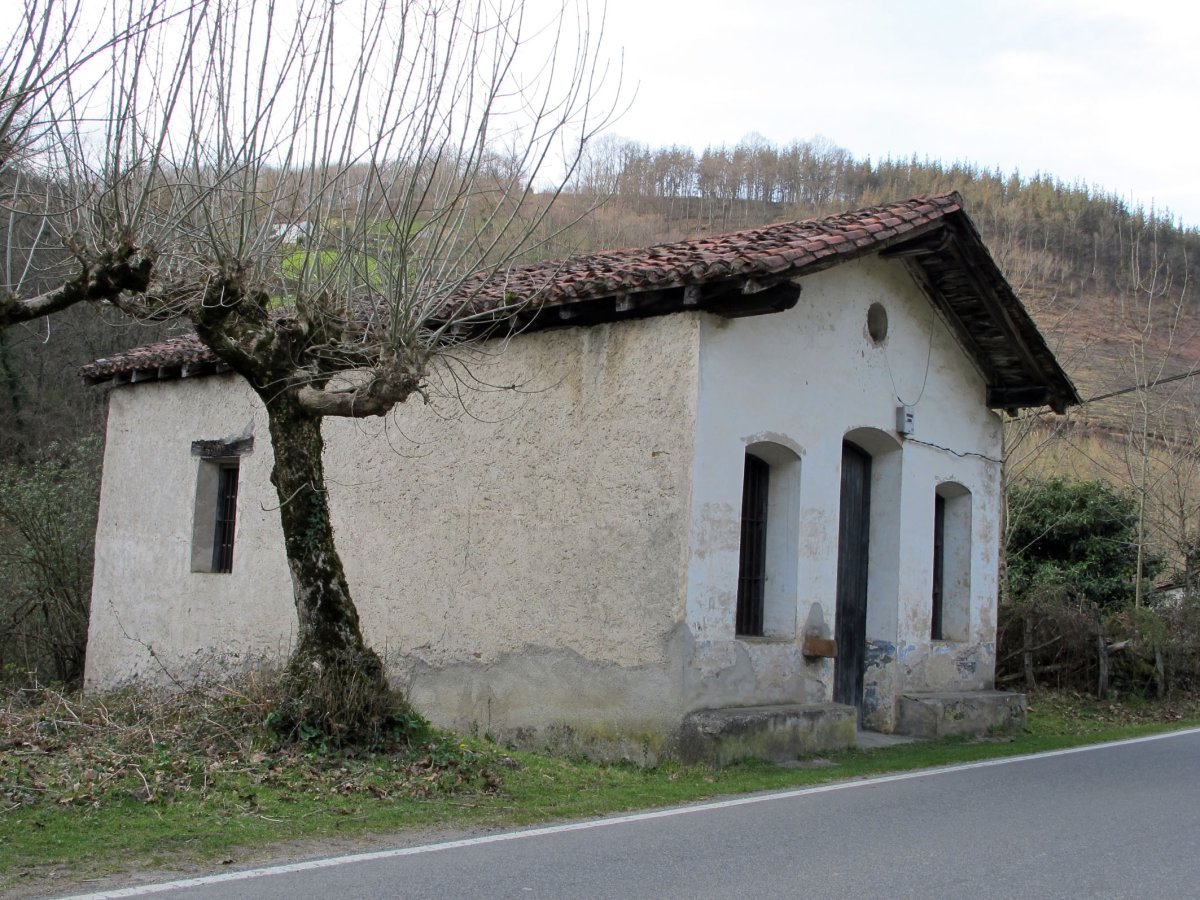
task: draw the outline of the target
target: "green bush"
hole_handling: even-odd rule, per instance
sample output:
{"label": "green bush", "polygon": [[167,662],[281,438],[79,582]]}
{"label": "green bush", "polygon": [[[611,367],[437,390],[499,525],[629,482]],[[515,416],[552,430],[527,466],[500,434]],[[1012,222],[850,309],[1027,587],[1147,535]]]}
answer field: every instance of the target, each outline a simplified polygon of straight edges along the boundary
{"label": "green bush", "polygon": [[51,445],[29,461],[0,460],[0,671],[25,673],[43,681],[76,684],[82,679],[87,636],[101,457],[98,440],[86,439],[67,446]]}
{"label": "green bush", "polygon": [[[1099,481],[1073,481],[1057,478],[1041,481],[1033,481],[1013,486],[1008,495],[1010,526],[1007,551],[1009,596],[1019,601],[1048,590],[1064,590],[1103,609],[1118,608],[1133,599],[1137,564],[1137,506],[1132,499]],[[1143,563],[1143,577],[1149,581],[1158,570],[1161,562],[1149,554]]]}

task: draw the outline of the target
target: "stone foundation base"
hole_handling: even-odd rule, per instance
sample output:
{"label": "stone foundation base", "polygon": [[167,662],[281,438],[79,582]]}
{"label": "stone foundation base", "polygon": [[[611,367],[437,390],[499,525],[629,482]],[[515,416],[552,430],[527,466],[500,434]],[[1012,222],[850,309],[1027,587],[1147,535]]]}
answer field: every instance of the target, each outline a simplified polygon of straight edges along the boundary
{"label": "stone foundation base", "polygon": [[819,704],[742,707],[697,711],[686,717],[680,729],[678,739],[678,756],[684,762],[704,762],[717,766],[748,758],[756,758],[782,763],[816,752],[855,747],[856,713],[852,706],[831,703]]}
{"label": "stone foundation base", "polygon": [[937,738],[949,736],[976,736],[992,731],[1016,730],[1025,727],[1027,704],[1024,694],[995,691],[966,691],[968,692],[904,693],[899,696],[895,733],[925,738]]}

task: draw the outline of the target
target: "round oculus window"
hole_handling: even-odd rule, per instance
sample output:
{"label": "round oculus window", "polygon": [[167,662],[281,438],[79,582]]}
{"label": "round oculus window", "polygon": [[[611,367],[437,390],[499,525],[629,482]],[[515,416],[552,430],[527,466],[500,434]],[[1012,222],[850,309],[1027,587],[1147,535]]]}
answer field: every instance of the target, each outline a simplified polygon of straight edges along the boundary
{"label": "round oculus window", "polygon": [[880,345],[886,340],[888,333],[888,316],[885,307],[879,303],[872,303],[867,312],[867,333],[873,344]]}

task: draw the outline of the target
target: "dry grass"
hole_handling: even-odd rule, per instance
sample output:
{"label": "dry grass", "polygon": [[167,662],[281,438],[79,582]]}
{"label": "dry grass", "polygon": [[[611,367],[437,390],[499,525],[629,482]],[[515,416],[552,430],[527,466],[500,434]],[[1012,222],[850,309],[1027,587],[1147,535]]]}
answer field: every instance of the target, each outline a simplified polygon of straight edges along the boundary
{"label": "dry grass", "polygon": [[131,689],[99,698],[39,686],[7,689],[0,713],[0,815],[35,806],[85,806],[94,808],[131,799],[147,805],[205,801],[215,793],[258,785],[281,787],[299,796],[424,797],[457,790],[494,790],[500,781],[483,756],[452,737],[423,728],[415,741],[394,741],[368,749],[332,751],[310,743],[281,744],[265,725],[280,693],[277,678],[247,677],[176,691]]}

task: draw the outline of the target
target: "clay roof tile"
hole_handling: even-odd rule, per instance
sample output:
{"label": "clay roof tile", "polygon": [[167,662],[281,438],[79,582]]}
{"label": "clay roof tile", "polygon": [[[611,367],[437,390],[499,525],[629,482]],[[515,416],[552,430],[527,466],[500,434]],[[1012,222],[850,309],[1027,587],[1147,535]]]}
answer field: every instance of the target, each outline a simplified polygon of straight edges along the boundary
{"label": "clay roof tile", "polygon": [[[447,301],[447,315],[465,306],[475,313],[511,307],[514,296],[537,310],[564,302],[582,302],[643,290],[719,281],[733,277],[800,275],[808,267],[835,253],[846,258],[866,252],[896,236],[962,208],[957,193],[933,197],[922,197],[812,220],[782,223],[725,234],[640,248],[609,251],[552,262],[537,263],[466,280],[459,292]],[[210,362],[214,359],[193,334],[122,353],[84,367],[83,374],[96,380],[143,369]]]}

